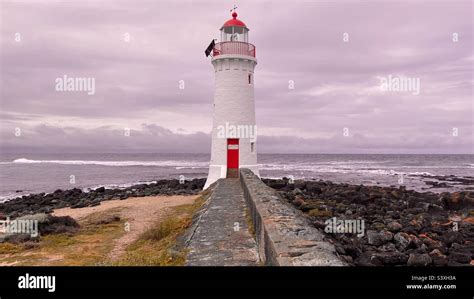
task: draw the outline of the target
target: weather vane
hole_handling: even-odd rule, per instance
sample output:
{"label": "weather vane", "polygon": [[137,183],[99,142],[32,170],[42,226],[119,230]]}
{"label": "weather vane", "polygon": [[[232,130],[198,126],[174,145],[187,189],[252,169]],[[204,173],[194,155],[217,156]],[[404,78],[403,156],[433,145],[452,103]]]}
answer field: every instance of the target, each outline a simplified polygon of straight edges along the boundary
{"label": "weather vane", "polygon": [[234,5],[233,9],[230,10],[230,12],[234,11],[238,8],[236,7],[238,6]]}

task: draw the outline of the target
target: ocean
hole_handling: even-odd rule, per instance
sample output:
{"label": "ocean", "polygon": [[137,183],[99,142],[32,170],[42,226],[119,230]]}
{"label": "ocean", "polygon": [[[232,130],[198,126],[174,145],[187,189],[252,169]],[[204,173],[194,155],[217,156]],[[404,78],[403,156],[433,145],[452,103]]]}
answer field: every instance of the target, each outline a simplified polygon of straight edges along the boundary
{"label": "ocean", "polygon": [[[58,189],[80,188],[84,190],[105,186],[107,188],[117,188],[129,186],[134,184],[151,182],[158,179],[178,179],[182,176],[187,179],[206,177],[210,158],[209,154],[49,154],[10,154],[2,153],[0,157],[0,201],[28,194],[44,192],[48,193]],[[408,188],[423,192],[429,191],[436,192],[463,190],[473,190],[474,155],[415,155],[369,154],[259,154],[258,159],[261,177],[272,178],[292,177],[296,179],[318,179],[341,183],[389,186],[403,184]],[[450,176],[447,188],[433,188],[425,182],[442,181],[438,176]],[[460,178],[465,180],[455,181]]]}

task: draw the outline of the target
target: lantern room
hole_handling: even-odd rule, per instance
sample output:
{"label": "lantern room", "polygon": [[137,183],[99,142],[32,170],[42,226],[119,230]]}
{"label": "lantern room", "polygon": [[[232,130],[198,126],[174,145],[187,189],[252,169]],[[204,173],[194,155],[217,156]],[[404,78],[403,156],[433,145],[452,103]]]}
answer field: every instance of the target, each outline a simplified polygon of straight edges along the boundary
{"label": "lantern room", "polygon": [[221,32],[221,42],[243,42],[248,43],[248,32],[249,30],[245,24],[241,20],[237,19],[237,13],[233,12],[232,16],[233,18],[224,23],[224,24],[220,30]]}
{"label": "lantern room", "polygon": [[245,23],[238,19],[237,18],[237,13],[233,11],[232,15],[232,19],[231,19],[224,23],[220,30],[221,32],[221,37],[220,42],[214,45],[213,52],[213,58],[221,55],[242,55],[247,56],[256,57],[256,50],[254,45],[249,43],[248,34],[249,30]]}

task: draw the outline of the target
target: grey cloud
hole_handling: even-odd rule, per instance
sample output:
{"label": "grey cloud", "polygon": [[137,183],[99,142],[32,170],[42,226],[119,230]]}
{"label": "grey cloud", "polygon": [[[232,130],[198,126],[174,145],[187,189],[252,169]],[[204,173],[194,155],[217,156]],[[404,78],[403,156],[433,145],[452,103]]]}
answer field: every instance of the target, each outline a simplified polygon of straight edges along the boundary
{"label": "grey cloud", "polygon": [[[207,152],[210,145],[210,134],[199,132],[190,134],[174,133],[170,130],[156,124],[142,124],[140,129],[131,129],[128,137],[124,129],[110,126],[104,126],[91,129],[83,129],[75,127],[57,127],[46,124],[42,124],[23,131],[22,135],[18,137],[11,132],[3,131],[0,136],[2,140],[0,151],[12,153],[35,152],[147,152],[161,152],[198,153]],[[372,137],[369,132],[361,132],[349,130],[349,136],[343,136],[342,131],[326,137],[306,138],[284,135],[277,136],[259,135],[258,140],[259,151],[265,153],[313,153],[317,152],[328,153],[376,153],[380,152],[401,153],[442,153],[449,150],[453,153],[464,153],[473,149],[468,139],[451,136],[451,131],[445,130],[443,138],[435,134],[412,137],[391,135],[389,131]]]}
{"label": "grey cloud", "polygon": [[[472,81],[473,70],[472,1],[439,1],[430,3],[406,1],[324,2],[319,1],[288,3],[282,1],[260,2],[242,1],[239,6],[238,15],[250,28],[250,41],[257,46],[258,63],[255,79],[256,110],[259,132],[265,132],[259,142],[259,150],[277,152],[365,151],[396,152],[428,151],[472,153],[473,128]],[[4,1],[1,5],[1,124],[3,148],[45,150],[75,143],[79,149],[89,143],[98,151],[122,150],[173,151],[185,148],[209,152],[209,141],[205,141],[211,129],[213,86],[213,69],[203,52],[209,41],[218,36],[218,29],[229,16],[227,4],[210,1],[199,2],[145,1],[138,4],[132,1],[114,1],[24,2]],[[390,74],[420,77],[422,92],[416,97],[401,93],[363,94],[378,83],[376,77]],[[96,95],[88,96],[84,93],[62,93],[54,91],[54,78],[64,75],[96,77]],[[123,140],[120,136],[127,122],[145,124],[131,133],[134,138]],[[11,133],[17,126],[31,131],[31,138],[11,139]],[[348,139],[338,140],[345,126],[357,135]],[[450,133],[454,126],[462,133],[454,141]],[[22,43],[16,43],[13,36],[17,32],[22,33]],[[459,43],[452,43],[451,38],[453,32],[459,33]],[[349,32],[350,42],[342,43],[343,32]],[[288,80],[295,80],[295,90],[288,90]],[[185,80],[185,90],[178,89],[178,80]],[[332,88],[330,92],[314,92],[328,86]],[[126,32],[132,36],[128,44],[123,39]],[[160,142],[147,140],[146,136],[164,140]],[[191,134],[176,134],[178,128]],[[51,124],[62,122],[62,127]]]}

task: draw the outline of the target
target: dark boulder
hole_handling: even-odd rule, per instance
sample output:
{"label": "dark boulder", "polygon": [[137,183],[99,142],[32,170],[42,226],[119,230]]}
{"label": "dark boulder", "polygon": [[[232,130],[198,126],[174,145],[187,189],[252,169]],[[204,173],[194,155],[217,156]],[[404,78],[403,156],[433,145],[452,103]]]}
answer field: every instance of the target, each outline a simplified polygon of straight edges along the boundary
{"label": "dark boulder", "polygon": [[458,231],[448,231],[442,235],[441,240],[448,246],[449,246],[454,243],[462,243],[463,238],[462,234]]}
{"label": "dark boulder", "polygon": [[390,231],[396,233],[400,231],[403,227],[399,222],[393,221],[389,223],[388,222],[387,229]]}
{"label": "dark boulder", "polygon": [[450,251],[448,257],[449,261],[457,262],[460,263],[465,264],[469,264],[471,261],[472,254],[471,253],[467,251],[463,251],[459,250],[460,251]]}
{"label": "dark boulder", "polygon": [[318,182],[307,182],[306,185],[306,190],[310,193],[317,195],[317,194],[321,194],[322,190]]}
{"label": "dark boulder", "polygon": [[408,255],[397,251],[393,251],[395,252],[391,252],[377,253],[372,256],[372,260],[377,259],[381,264],[386,265],[404,265],[407,263],[408,259]]}
{"label": "dark boulder", "polygon": [[432,259],[431,258],[428,254],[410,254],[408,259],[407,264],[409,266],[427,266],[431,264],[432,263]]}
{"label": "dark boulder", "polygon": [[370,230],[368,231],[367,232],[367,243],[371,245],[380,246],[392,240],[393,236],[392,232],[386,231],[378,232]]}

